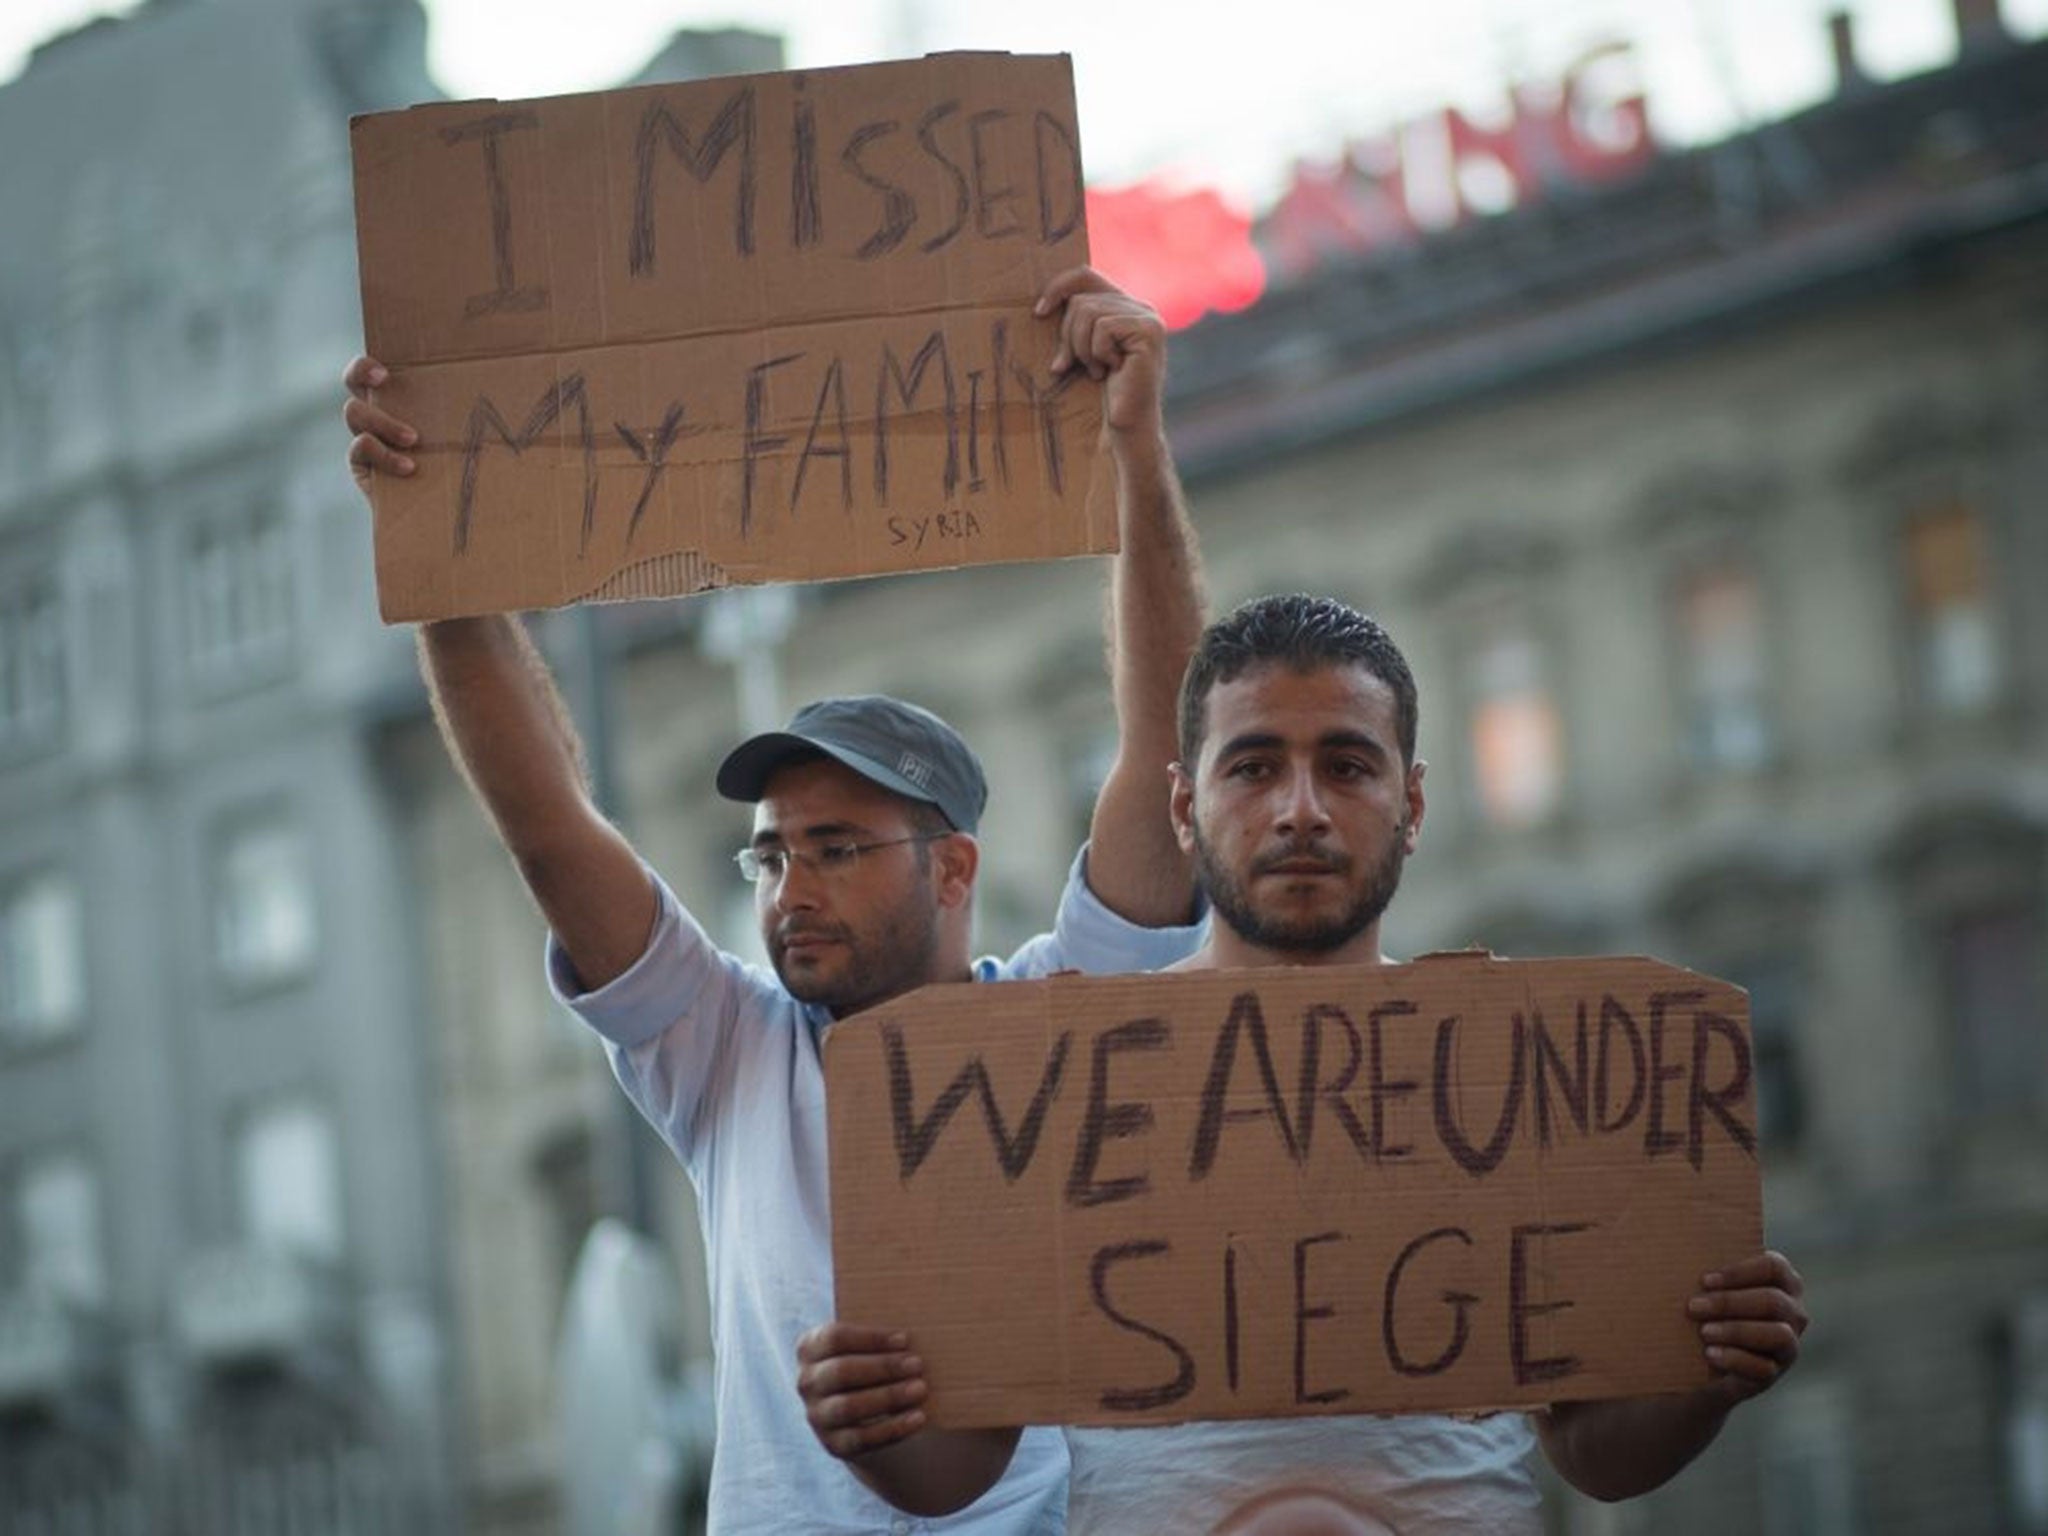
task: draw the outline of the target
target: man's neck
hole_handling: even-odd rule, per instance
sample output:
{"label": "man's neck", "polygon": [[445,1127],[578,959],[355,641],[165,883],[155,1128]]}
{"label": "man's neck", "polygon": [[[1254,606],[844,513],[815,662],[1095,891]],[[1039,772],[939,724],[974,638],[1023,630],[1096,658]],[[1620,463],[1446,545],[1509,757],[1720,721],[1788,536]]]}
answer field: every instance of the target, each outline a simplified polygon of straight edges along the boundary
{"label": "man's neck", "polygon": [[1379,948],[1379,929],[1377,921],[1337,949],[1318,951],[1283,950],[1256,944],[1217,921],[1212,921],[1209,935],[1201,949],[1173,968],[1186,970],[1249,969],[1282,966],[1376,965],[1389,963]]}
{"label": "man's neck", "polygon": [[828,1017],[834,1022],[859,1012],[882,1006],[926,986],[970,982],[976,978],[973,963],[962,957],[934,965],[924,977],[890,996],[863,1003],[856,1008],[841,1009],[827,1008]]}

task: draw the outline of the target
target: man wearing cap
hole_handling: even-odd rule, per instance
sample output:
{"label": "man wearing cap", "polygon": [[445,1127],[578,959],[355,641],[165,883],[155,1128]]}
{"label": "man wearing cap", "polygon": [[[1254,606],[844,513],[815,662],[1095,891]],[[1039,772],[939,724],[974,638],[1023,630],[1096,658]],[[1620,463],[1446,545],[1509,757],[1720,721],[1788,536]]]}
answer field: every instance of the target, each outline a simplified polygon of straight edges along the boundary
{"label": "man wearing cap", "polygon": [[[1085,268],[1050,283],[1038,312],[1061,317],[1053,373],[1077,367],[1104,381],[1104,432],[1117,472],[1121,548],[1111,575],[1112,677],[1120,745],[1050,931],[1004,962],[971,960],[971,918],[986,784],[976,756],[947,724],[916,706],[877,695],[826,700],[799,710],[787,728],[741,743],[717,772],[720,793],[756,805],[752,838],[736,859],[751,881],[773,975],[723,953],[589,800],[574,735],[541,659],[514,618],[422,624],[420,654],[444,736],[550,924],[547,971],[556,993],[604,1038],[621,1084],[687,1167],[697,1191],[711,1278],[719,1437],[709,1507],[713,1532],[904,1532],[914,1525],[845,1473],[812,1438],[794,1385],[797,1336],[833,1309],[820,1030],[833,1019],[931,982],[1151,969],[1195,948],[1193,877],[1166,814],[1178,681],[1201,624],[1195,553],[1162,430],[1164,332],[1157,316]],[[913,1523],[931,1531],[1056,1533],[1063,1530],[1067,1461],[1057,1430],[1027,1434],[1001,1481],[955,1517]],[[384,370],[362,357],[347,370],[350,461],[360,483],[374,473],[411,474],[416,434],[369,401]]]}

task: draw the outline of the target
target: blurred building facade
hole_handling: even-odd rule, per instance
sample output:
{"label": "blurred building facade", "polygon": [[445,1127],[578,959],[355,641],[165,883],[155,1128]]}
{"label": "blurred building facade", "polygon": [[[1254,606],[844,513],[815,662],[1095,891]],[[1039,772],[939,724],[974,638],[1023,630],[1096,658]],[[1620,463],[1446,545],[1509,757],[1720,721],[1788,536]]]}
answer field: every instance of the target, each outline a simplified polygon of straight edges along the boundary
{"label": "blurred building facade", "polygon": [[[1863,80],[1844,30],[1842,92],[1806,115],[1508,215],[1338,263],[1175,340],[1170,417],[1220,604],[1270,589],[1328,589],[1380,613],[1417,665],[1431,809],[1387,936],[1395,954],[1480,940],[1513,955],[1641,949],[1728,975],[1751,988],[1767,1135],[1769,1236],[1807,1271],[1818,1322],[1800,1370],[1667,1491],[1612,1510],[1554,1500],[1559,1532],[2048,1532],[2048,617],[2032,601],[2048,566],[2048,44],[2017,44],[1973,4],[1955,67],[1881,88]],[[0,163],[9,232],[0,308],[0,1530],[540,1532],[562,1528],[558,1329],[587,1230],[601,1212],[636,1216],[672,1257],[699,1371],[707,1310],[693,1207],[679,1169],[625,1121],[600,1057],[544,996],[537,917],[432,735],[402,636],[376,626],[362,509],[340,470],[334,375],[358,344],[345,114],[430,96],[415,5],[163,1],[58,45],[0,94],[0,138],[53,148]],[[639,847],[728,944],[749,945],[750,899],[729,865],[747,819],[708,788],[725,746],[784,705],[826,693],[886,688],[945,712],[982,750],[993,786],[980,917],[984,949],[1009,947],[1046,920],[1109,751],[1099,566],[1074,562],[804,589],[789,613],[728,596],[541,621],[614,809]],[[682,53],[675,74],[764,65]]]}
{"label": "blurred building facade", "polygon": [[400,639],[376,633],[359,511],[334,469],[334,363],[357,336],[347,114],[426,95],[423,15],[411,4],[160,4],[52,42],[0,94],[6,258],[0,270],[0,1100],[0,1531],[413,1531],[444,1522],[453,1490],[432,1057],[420,1028],[396,831],[356,717],[373,678],[405,657]]}
{"label": "blurred building facade", "polygon": [[[556,1464],[549,1362],[566,1279],[553,1262],[593,1218],[577,1137],[607,1123],[601,1061],[558,1055],[591,1104],[559,1139],[529,1127],[531,1098],[510,1095],[516,1132],[463,1117],[536,1004],[524,912],[488,922],[508,985],[442,1002],[434,947],[464,948],[465,892],[422,900],[406,757],[391,726],[424,717],[408,635],[377,623],[365,512],[340,463],[339,368],[361,346],[347,119],[440,95],[425,69],[426,18],[415,0],[150,0],[126,20],[96,22],[45,46],[0,95],[5,260],[0,262],[0,1531],[252,1536],[557,1528]],[[502,1154],[537,1183],[562,1222],[529,1266],[518,1216],[462,1182],[470,1166]],[[777,38],[728,32],[679,36],[643,79],[776,67]],[[542,1300],[506,1320],[493,1307],[523,1285]]]}

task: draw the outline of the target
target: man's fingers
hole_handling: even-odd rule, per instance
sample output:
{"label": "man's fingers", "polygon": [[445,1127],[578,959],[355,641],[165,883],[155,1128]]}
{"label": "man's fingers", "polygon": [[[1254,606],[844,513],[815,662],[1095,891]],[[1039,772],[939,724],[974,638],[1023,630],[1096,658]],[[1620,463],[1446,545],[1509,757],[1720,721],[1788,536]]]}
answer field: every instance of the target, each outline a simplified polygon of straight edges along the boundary
{"label": "man's fingers", "polygon": [[818,1439],[832,1455],[841,1459],[851,1459],[905,1439],[923,1427],[925,1420],[922,1410],[912,1410],[859,1426],[818,1432]]}
{"label": "man's fingers", "polygon": [[1688,1313],[1699,1321],[1742,1319],[1781,1322],[1803,1332],[1808,1323],[1804,1307],[1793,1297],[1775,1286],[1750,1289],[1714,1291],[1693,1297],[1688,1304]]}
{"label": "man's fingers", "polygon": [[882,1418],[900,1414],[919,1407],[927,1397],[928,1387],[921,1378],[855,1391],[840,1392],[807,1401],[807,1416],[814,1429],[820,1433],[861,1426]]}
{"label": "man's fingers", "polygon": [[853,1354],[877,1354],[908,1349],[908,1336],[900,1331],[867,1327],[835,1321],[813,1328],[801,1336],[797,1345],[797,1359],[804,1364],[820,1363],[837,1356]]}
{"label": "man's fingers", "polygon": [[826,1397],[882,1384],[922,1378],[922,1361],[914,1355],[892,1354],[844,1354],[801,1365],[798,1377],[798,1389],[807,1401],[822,1400]]}
{"label": "man's fingers", "polygon": [[1774,1383],[1792,1363],[1772,1356],[1721,1346],[1710,1346],[1705,1353],[1709,1364],[1744,1383],[1753,1383],[1760,1387]]}
{"label": "man's fingers", "polygon": [[1702,1288],[1711,1291],[1774,1287],[1795,1298],[1804,1295],[1803,1277],[1781,1252],[1765,1251],[1719,1271],[1702,1277]]}
{"label": "man's fingers", "polygon": [[414,460],[390,447],[374,435],[362,432],[351,441],[348,451],[348,461],[359,479],[371,473],[389,473],[403,477],[413,474],[416,468]]}
{"label": "man's fingers", "polygon": [[1065,270],[1051,279],[1034,306],[1034,312],[1041,316],[1050,315],[1076,294],[1113,289],[1114,285],[1094,268],[1085,265]]}
{"label": "man's fingers", "polygon": [[353,397],[344,405],[344,420],[351,432],[357,434],[370,434],[395,447],[410,448],[418,443],[418,433],[411,425],[358,397]]}
{"label": "man's fingers", "polygon": [[351,393],[359,396],[369,389],[381,386],[388,378],[388,371],[376,359],[360,354],[351,361],[344,373],[344,383]]}
{"label": "man's fingers", "polygon": [[1790,1324],[1774,1322],[1714,1322],[1703,1325],[1700,1331],[1703,1342],[1710,1348],[1729,1348],[1790,1361],[1798,1355],[1799,1331]]}

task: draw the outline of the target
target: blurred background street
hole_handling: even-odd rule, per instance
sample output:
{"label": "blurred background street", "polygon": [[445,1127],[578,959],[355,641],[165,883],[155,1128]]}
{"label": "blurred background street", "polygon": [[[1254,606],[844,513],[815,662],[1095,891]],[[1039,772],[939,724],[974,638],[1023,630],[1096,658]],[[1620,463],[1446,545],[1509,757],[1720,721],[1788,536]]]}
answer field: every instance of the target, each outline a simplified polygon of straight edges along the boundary
{"label": "blurred background street", "polygon": [[[913,3],[606,15],[604,6],[478,8],[404,0],[141,0],[116,14],[29,0],[1,28],[0,237],[0,1536],[506,1536],[693,1531],[714,1434],[702,1245],[683,1173],[625,1108],[597,1046],[547,998],[538,916],[438,744],[405,632],[377,622],[367,513],[344,468],[339,372],[361,345],[347,117],[452,94],[515,96],[978,46],[1074,53],[1096,260],[1174,323],[1168,415],[1219,609],[1265,590],[1329,591],[1380,616],[1416,665],[1430,813],[1385,934],[1392,955],[1480,942],[1503,954],[1652,953],[1750,989],[1771,1240],[1805,1270],[1815,1321],[1800,1368],[1666,1490],[1622,1507],[1551,1497],[1558,1535],[2048,1536],[2048,4],[2040,0],[1604,0],[1416,6],[1052,5],[1031,22]],[[978,947],[1004,952],[1046,924],[1114,742],[1100,631],[1104,566],[1076,561],[717,595],[537,617],[612,813],[722,943],[756,956],[751,895],[729,863],[749,824],[710,784],[728,745],[820,694],[885,690],[938,709],[978,747],[991,777]]]}

